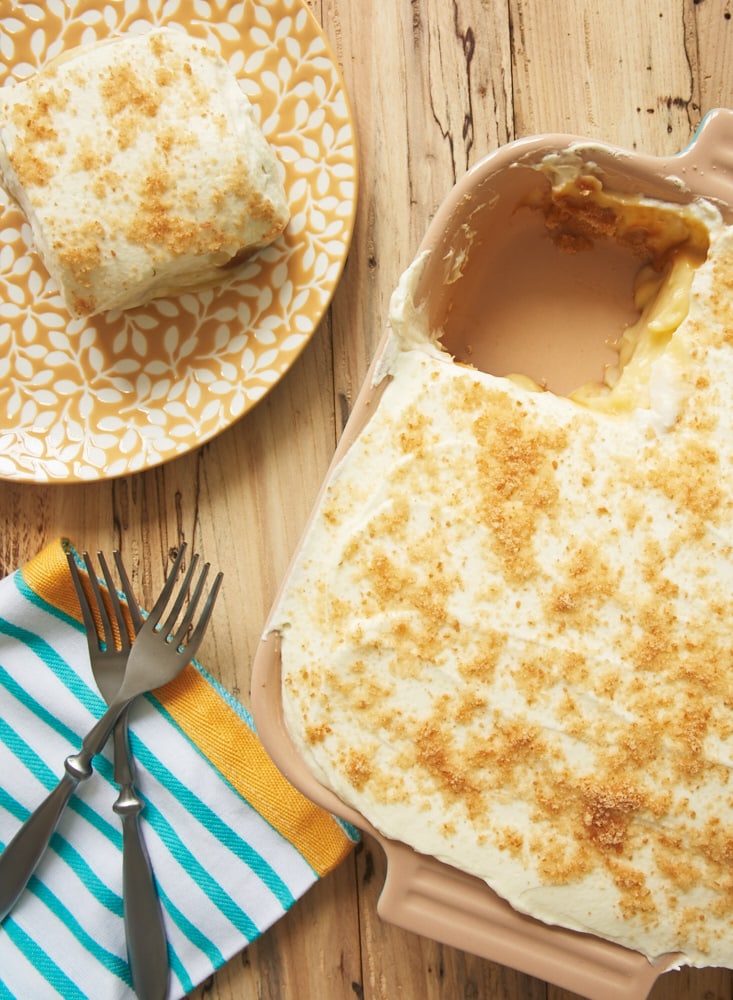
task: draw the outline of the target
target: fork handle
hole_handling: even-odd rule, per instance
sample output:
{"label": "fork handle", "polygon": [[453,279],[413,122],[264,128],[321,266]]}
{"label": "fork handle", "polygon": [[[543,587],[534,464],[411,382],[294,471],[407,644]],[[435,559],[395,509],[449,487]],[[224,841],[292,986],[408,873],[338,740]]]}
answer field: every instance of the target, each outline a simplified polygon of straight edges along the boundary
{"label": "fork handle", "polygon": [[129,699],[114,699],[107,710],[85,737],[78,753],[68,756],[64,763],[64,773],[58,784],[21,827],[0,855],[0,923],[6,918],[27,885],[47,848],[69,799],[80,782],[89,778],[93,772],[92,759],[101,749],[109,736],[116,721],[129,703]]}
{"label": "fork handle", "polygon": [[162,1000],[167,995],[169,974],[167,943],[160,904],[155,885],[149,858],[140,830],[137,811],[122,814],[123,844],[123,877],[124,921],[129,962],[135,992],[139,1000]]}
{"label": "fork handle", "polygon": [[68,758],[65,764],[65,773],[53,790],[24,823],[0,855],[0,923],[8,915],[21,895],[45,852],[62,814],[70,798],[81,779],[73,764],[76,758]]}
{"label": "fork handle", "polygon": [[112,808],[121,818],[123,837],[123,884],[124,918],[128,955],[134,990],[139,1000],[162,1000],[167,995],[169,974],[167,943],[162,912],[149,857],[138,820],[145,803],[134,790],[134,769],[130,750],[125,712],[114,729],[115,777],[120,783],[120,792]]}

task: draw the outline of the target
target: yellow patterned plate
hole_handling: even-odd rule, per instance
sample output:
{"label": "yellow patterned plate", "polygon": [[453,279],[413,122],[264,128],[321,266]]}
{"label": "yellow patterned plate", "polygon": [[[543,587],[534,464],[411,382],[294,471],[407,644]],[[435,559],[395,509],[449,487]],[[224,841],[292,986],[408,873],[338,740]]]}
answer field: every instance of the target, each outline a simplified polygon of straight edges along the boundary
{"label": "yellow patterned plate", "polygon": [[341,76],[318,24],[300,0],[20,0],[0,17],[0,84],[25,78],[63,50],[117,33],[144,31],[153,25],[178,24],[219,51],[227,60],[258,113],[259,123],[283,162],[292,220],[282,238],[250,259],[224,287],[155,302],[134,310],[81,320],[70,319],[55,287],[31,247],[29,226],[0,188],[0,478],[24,481],[86,481],[118,476],[152,467],[202,444],[251,409],[291,366],[321,320],[341,274],[353,230],[357,181],[353,123]]}

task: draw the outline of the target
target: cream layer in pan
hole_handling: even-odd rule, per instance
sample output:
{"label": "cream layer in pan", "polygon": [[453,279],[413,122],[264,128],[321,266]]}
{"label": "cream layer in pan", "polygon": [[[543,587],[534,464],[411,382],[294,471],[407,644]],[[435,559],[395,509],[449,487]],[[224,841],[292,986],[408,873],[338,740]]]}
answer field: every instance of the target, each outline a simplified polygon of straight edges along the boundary
{"label": "cream layer in pan", "polygon": [[[482,878],[518,910],[550,923],[590,932],[654,957],[671,952],[690,965],[733,965],[733,412],[733,234],[710,205],[658,209],[684,222],[639,276],[639,321],[620,339],[618,368],[604,382],[562,398],[522,378],[499,377],[453,362],[412,300],[422,261],[408,272],[393,299],[391,344],[385,353],[379,402],[365,427],[334,469],[268,626],[281,635],[283,710],[289,733],[312,774],[384,835]],[[616,210],[628,220],[649,215],[655,205],[627,198]]]}

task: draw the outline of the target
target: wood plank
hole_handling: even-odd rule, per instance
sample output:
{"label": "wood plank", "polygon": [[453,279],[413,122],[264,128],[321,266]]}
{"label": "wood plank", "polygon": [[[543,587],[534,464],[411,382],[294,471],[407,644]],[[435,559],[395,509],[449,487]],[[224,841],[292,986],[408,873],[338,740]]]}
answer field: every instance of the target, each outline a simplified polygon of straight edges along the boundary
{"label": "wood plank", "polygon": [[545,4],[538,0],[511,0],[513,60],[513,103],[517,135],[545,132],[565,132],[655,154],[675,153],[687,140],[690,129],[687,108],[692,95],[692,83],[686,48],[685,28],[678,0],[662,0],[654,4],[637,4],[624,0],[607,5],[585,0],[574,3]]}

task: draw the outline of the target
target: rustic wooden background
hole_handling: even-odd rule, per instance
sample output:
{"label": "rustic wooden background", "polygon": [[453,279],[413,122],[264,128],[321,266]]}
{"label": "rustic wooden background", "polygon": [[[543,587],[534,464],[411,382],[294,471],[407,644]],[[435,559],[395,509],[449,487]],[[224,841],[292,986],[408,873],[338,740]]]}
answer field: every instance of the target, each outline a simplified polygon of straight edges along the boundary
{"label": "rustic wooden background", "polygon": [[[84,485],[38,486],[0,482],[0,573],[10,572],[49,541],[62,533],[87,549],[119,547],[147,601],[162,582],[169,550],[185,538],[226,573],[226,584],[201,656],[210,671],[241,700],[248,703],[250,664],[275,588],[283,575],[385,322],[389,296],[400,274],[410,262],[431,217],[455,181],[482,156],[514,138],[540,132],[567,132],[657,154],[674,154],[687,144],[706,110],[733,105],[733,2],[722,0],[306,0],[330,40],[351,97],[360,151],[360,199],[352,250],[331,310],[294,368],[252,413],[200,450],[153,470],[116,481]],[[347,863],[311,891],[280,923],[193,994],[199,1000],[255,1000],[469,1000],[570,1000],[572,994],[503,967],[411,935],[379,921],[375,906],[385,876],[381,851],[367,840]],[[665,975],[652,991],[653,1000],[729,1000],[733,995],[731,972],[687,970]]]}

